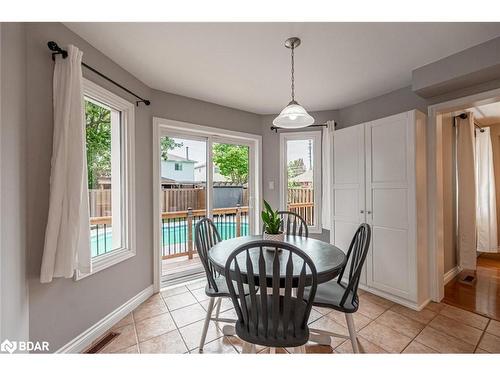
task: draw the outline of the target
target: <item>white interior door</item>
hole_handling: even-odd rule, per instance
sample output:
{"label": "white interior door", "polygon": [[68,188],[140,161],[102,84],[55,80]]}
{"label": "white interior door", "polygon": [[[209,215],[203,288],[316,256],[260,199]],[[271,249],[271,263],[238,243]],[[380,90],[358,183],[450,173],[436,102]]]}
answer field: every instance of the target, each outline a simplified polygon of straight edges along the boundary
{"label": "white interior door", "polygon": [[[364,124],[334,131],[333,164],[334,171],[333,184],[333,211],[333,227],[332,240],[333,244],[346,252],[359,224],[365,221],[365,175]],[[366,284],[366,272],[363,270],[360,282]]]}
{"label": "white interior door", "polygon": [[414,232],[409,229],[415,226],[410,212],[414,210],[408,198],[414,196],[413,188],[408,188],[414,185],[414,130],[408,118],[409,113],[403,113],[366,124],[365,130],[366,158],[366,192],[367,222],[371,225],[372,231],[371,247],[367,259],[367,284],[371,287],[405,298],[410,298],[411,282],[414,268],[410,267],[412,250],[415,245]]}

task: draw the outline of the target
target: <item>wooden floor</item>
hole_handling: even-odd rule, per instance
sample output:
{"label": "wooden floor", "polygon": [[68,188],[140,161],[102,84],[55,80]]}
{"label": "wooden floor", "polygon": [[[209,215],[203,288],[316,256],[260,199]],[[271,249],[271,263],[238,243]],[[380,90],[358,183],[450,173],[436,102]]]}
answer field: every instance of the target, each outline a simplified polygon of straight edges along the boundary
{"label": "wooden floor", "polygon": [[482,254],[477,260],[476,282],[472,285],[467,285],[460,282],[461,274],[456,277],[445,286],[445,297],[443,302],[467,310],[481,314],[496,320],[500,320],[500,254]]}
{"label": "wooden floor", "polygon": [[186,276],[193,273],[197,273],[202,270],[202,266],[199,257],[195,254],[192,259],[188,259],[188,257],[181,257],[166,259],[162,260],[162,276],[165,278],[170,280]]}

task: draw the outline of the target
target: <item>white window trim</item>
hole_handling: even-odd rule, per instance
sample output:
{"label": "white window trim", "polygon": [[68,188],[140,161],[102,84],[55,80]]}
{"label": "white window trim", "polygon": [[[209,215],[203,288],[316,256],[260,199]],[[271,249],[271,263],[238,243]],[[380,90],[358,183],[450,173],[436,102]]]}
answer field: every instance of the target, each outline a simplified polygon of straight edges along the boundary
{"label": "white window trim", "polygon": [[322,233],[321,214],[321,185],[321,131],[303,131],[299,132],[284,132],[280,133],[280,210],[286,210],[287,169],[285,166],[287,160],[286,155],[287,151],[286,146],[286,142],[290,140],[299,140],[312,139],[314,142],[313,155],[314,165],[313,169],[314,183],[314,221],[315,225],[308,227],[310,233]]}
{"label": "white window trim", "polygon": [[122,210],[123,224],[123,240],[122,247],[105,254],[92,258],[92,272],[88,274],[83,274],[77,270],[74,278],[78,280],[96,273],[132,257],[136,255],[136,239],[135,174],[135,108],[133,104],[85,78],[83,80],[83,94],[102,103],[107,106],[121,112],[122,116],[121,120],[123,136],[122,153],[123,151],[122,168],[122,185],[124,197]]}
{"label": "white window trim", "polygon": [[[235,144],[242,144],[251,145],[253,150],[250,155],[250,169],[254,168],[254,174],[250,175],[249,185],[253,186],[253,192],[250,198],[250,204],[254,212],[252,234],[259,234],[262,226],[260,216],[262,193],[262,136],[250,133],[243,132],[173,120],[166,119],[158,117],[153,117],[153,212],[154,234],[154,291],[159,293],[161,285],[161,278],[162,264],[160,260],[160,256],[161,210],[159,201],[161,185],[160,174],[160,136],[166,132],[171,136],[175,136],[177,132],[181,136],[188,134],[193,138],[198,137],[204,138],[208,137],[215,142],[218,140],[225,143],[231,143],[231,138]],[[211,165],[210,142],[207,148],[207,155],[206,166]],[[211,181],[213,172],[213,168],[208,168],[207,173],[208,180]]]}

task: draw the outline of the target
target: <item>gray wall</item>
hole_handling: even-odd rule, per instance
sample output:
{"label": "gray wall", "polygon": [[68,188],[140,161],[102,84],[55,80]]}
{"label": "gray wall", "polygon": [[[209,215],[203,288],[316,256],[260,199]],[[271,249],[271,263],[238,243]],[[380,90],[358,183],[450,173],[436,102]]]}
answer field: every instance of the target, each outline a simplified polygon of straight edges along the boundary
{"label": "gray wall", "polygon": [[28,293],[26,275],[26,162],[25,154],[26,144],[26,90],[25,67],[26,58],[25,53],[25,27],[21,24],[1,23],[1,29],[0,64],[1,68],[0,77],[1,84],[0,131],[0,164],[1,181],[0,192],[1,222],[0,245],[0,318],[0,342],[6,338],[13,340],[28,340]]}
{"label": "gray wall", "polygon": [[[145,288],[153,283],[152,165],[152,116],[261,134],[261,123],[258,115],[171,94],[152,90],[61,24],[57,23],[26,24],[27,34],[28,129],[27,147],[28,169],[27,197],[28,203],[29,292],[30,302],[30,339],[35,340],[48,340],[53,351],[59,348]],[[45,43],[50,40],[55,40],[61,45],[72,43],[78,46],[83,52],[84,61],[127,87],[152,101],[152,105],[136,107],[136,152],[137,256],[76,282],[70,279],[58,279],[49,284],[40,284],[39,277],[49,199],[50,160],[52,152],[52,80],[53,64]],[[119,89],[84,69],[84,76],[129,100],[135,100]]]}
{"label": "gray wall", "polygon": [[[263,153],[262,157],[263,163],[263,198],[267,201],[274,207],[279,207],[280,194],[279,187],[280,172],[279,163],[280,154],[279,133],[288,131],[286,130],[281,130],[277,133],[269,129],[276,115],[266,115],[261,117],[262,126],[261,130],[263,138]],[[334,110],[330,111],[319,111],[310,113],[314,118],[316,124],[320,124],[330,120],[338,121],[339,117],[338,111]],[[323,230],[321,234],[311,234],[311,237],[329,242],[330,235],[328,230]],[[274,190],[269,189],[269,182],[274,182]],[[294,131],[303,131],[303,129],[298,129]],[[319,130],[313,128],[309,130]]]}

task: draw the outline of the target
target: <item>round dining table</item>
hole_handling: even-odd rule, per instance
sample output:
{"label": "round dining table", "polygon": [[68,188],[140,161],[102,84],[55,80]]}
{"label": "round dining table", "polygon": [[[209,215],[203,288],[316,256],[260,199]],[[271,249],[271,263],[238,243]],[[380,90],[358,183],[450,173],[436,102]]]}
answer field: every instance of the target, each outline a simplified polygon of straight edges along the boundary
{"label": "round dining table", "polygon": [[[312,260],[316,268],[319,284],[329,281],[337,277],[344,266],[346,262],[346,257],[343,251],[331,244],[315,239],[291,235],[285,237],[284,242],[295,246],[304,251]],[[238,237],[222,241],[212,247],[209,252],[209,257],[210,261],[218,272],[224,275],[226,263],[229,256],[237,247],[249,244],[256,241],[262,241],[262,235],[252,235],[246,236]],[[266,249],[263,254],[266,258],[266,271],[268,283],[272,283],[272,267],[275,251],[271,249]],[[278,253],[280,264],[280,273],[284,280],[286,269],[285,264],[289,258],[284,253],[288,254],[287,250]],[[292,261],[294,262],[293,273],[294,279],[298,279],[301,270],[302,260],[298,257],[293,256]],[[250,256],[254,269],[258,269],[259,248],[255,248],[251,250]],[[239,262],[241,274],[245,276],[246,269],[244,262]],[[306,277],[311,275],[311,271],[307,268],[306,273]]]}
{"label": "round dining table", "polygon": [[[297,247],[305,252],[312,260],[315,265],[317,271],[318,283],[324,283],[337,277],[346,263],[346,256],[342,250],[331,244],[315,239],[298,236],[285,236],[284,242],[288,243]],[[209,260],[220,274],[224,275],[226,263],[229,256],[236,248],[242,245],[246,245],[256,241],[262,241],[262,235],[252,235],[234,238],[222,241],[212,247],[209,251]],[[268,288],[272,286],[272,265],[276,252],[267,248],[263,253],[266,258],[266,276]],[[330,345],[331,339],[328,332],[319,331],[319,333],[310,332],[310,341],[315,342],[321,345]],[[280,274],[282,282],[284,282],[286,269],[285,264],[288,260],[288,250],[284,250],[278,253],[280,264]],[[293,284],[297,283],[301,269],[302,261],[300,258],[292,256],[293,265]],[[250,256],[254,269],[258,269],[257,267],[260,252],[260,248],[252,248]],[[235,335],[234,325],[225,325],[222,329],[224,335]],[[241,275],[245,277],[246,267],[245,262],[239,262]],[[312,274],[308,267],[306,269],[306,278]]]}

